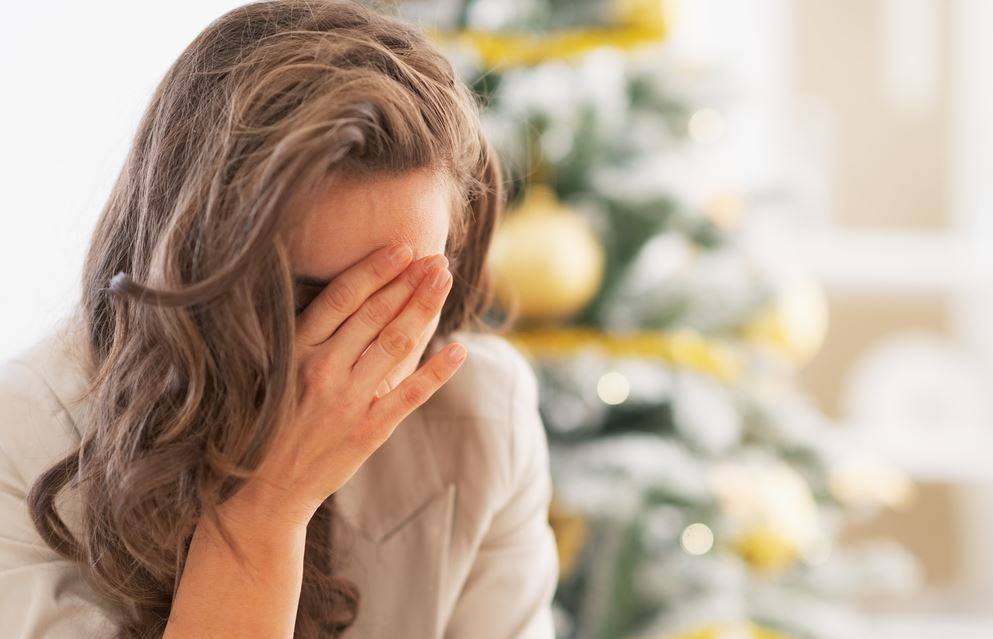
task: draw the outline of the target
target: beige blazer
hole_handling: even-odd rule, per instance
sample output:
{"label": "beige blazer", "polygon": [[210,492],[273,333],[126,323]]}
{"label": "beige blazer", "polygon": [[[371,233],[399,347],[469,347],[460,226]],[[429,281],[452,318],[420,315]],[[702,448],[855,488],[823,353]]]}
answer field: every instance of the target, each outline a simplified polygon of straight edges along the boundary
{"label": "beige blazer", "polygon": [[[390,438],[336,494],[344,525],[338,525],[339,571],[357,584],[363,596],[356,624],[345,635],[354,637],[484,639],[553,638],[551,603],[558,571],[554,537],[546,519],[551,490],[546,439],[538,413],[535,377],[524,358],[497,335],[459,334],[470,355],[455,377],[427,403],[402,422]],[[41,541],[27,514],[25,496],[36,477],[79,441],[78,419],[86,402],[75,402],[88,376],[78,355],[79,336],[63,327],[0,366],[0,638],[64,638],[109,637],[115,629],[109,606],[83,581],[77,566],[61,558]],[[71,492],[62,509],[71,529],[76,526]]]}

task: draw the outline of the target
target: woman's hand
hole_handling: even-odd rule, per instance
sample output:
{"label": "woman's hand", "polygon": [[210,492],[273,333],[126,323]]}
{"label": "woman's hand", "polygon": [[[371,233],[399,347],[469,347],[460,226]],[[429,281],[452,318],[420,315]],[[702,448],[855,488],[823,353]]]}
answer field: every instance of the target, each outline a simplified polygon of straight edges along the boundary
{"label": "woman's hand", "polygon": [[259,470],[233,497],[222,504],[218,513],[237,544],[237,553],[212,518],[203,518],[194,533],[164,635],[166,639],[193,637],[292,637],[302,583],[307,523],[321,503],[345,483],[360,466],[391,434],[398,423],[426,400],[455,373],[467,354],[459,343],[446,346],[392,390],[380,384],[414,349],[426,330],[433,327],[453,282],[443,255],[429,256],[411,264],[411,250],[406,245],[381,249],[335,278],[308,306],[298,320],[294,358],[298,373],[298,391],[291,419],[281,425]]}
{"label": "woman's hand", "polygon": [[246,508],[267,518],[305,524],[327,497],[340,488],[375,450],[387,440],[399,422],[431,396],[455,373],[467,355],[462,344],[448,344],[391,391],[385,382],[387,375],[412,353],[425,331],[434,326],[453,282],[444,255],[431,255],[411,263],[411,247],[402,244],[380,249],[334,278],[299,316],[294,356],[298,373],[297,404],[290,420],[281,426],[258,472],[225,506],[227,511]]}

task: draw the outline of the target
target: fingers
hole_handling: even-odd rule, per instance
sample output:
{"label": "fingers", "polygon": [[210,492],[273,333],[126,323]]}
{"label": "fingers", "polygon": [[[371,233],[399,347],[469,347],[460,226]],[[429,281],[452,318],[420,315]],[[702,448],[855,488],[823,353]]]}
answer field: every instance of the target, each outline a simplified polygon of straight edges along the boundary
{"label": "fingers", "polygon": [[336,276],[306,308],[297,320],[297,338],[301,343],[312,346],[322,343],[330,336],[376,291],[391,280],[407,266],[412,258],[412,249],[407,244],[395,244],[378,250]]}
{"label": "fingers", "polygon": [[396,425],[414,410],[425,402],[454,375],[467,357],[467,349],[459,343],[451,343],[433,356],[421,367],[409,376],[394,389],[374,402],[370,410],[371,423],[379,426],[372,426],[381,431],[373,434],[377,440],[382,441],[389,437]]}
{"label": "fingers", "polygon": [[355,388],[373,393],[387,374],[411,353],[418,340],[436,316],[440,313],[452,283],[452,273],[445,267],[438,265],[422,280],[414,294],[403,309],[378,335],[364,354],[360,357],[352,370],[352,377]]}
{"label": "fingers", "polygon": [[392,320],[398,315],[427,274],[431,273],[433,268],[447,266],[448,260],[444,255],[436,254],[419,259],[412,264],[399,276],[367,299],[362,305],[320,348],[325,349],[330,366],[350,370],[360,358],[362,354]]}

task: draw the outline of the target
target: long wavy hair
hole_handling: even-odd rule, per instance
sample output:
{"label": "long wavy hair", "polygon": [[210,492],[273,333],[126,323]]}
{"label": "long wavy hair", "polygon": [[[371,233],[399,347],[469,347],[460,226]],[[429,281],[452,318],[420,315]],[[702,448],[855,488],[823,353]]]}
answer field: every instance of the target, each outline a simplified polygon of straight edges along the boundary
{"label": "long wavy hair", "polygon": [[[292,410],[296,380],[292,357],[295,322],[295,303],[287,236],[309,197],[333,184],[336,176],[371,178],[419,169],[444,171],[457,195],[446,251],[455,278],[443,310],[436,337],[476,323],[491,301],[484,261],[503,202],[500,166],[479,128],[478,103],[442,54],[415,28],[352,2],[280,0],[236,8],[209,25],[185,50],[164,77],[142,119],[128,157],[99,220],[87,254],[79,313],[92,372],[80,446],[38,478],[27,497],[34,523],[46,543],[81,566],[96,590],[120,608],[121,637],[158,637],[165,627],[195,525],[202,516],[216,517],[216,506],[234,493],[260,462],[281,421]],[[353,623],[360,606],[355,586],[334,572],[334,501],[329,497],[308,525],[303,584],[296,624],[296,637],[337,636]],[[72,531],[56,507],[57,496],[73,488],[81,514],[79,531]]]}

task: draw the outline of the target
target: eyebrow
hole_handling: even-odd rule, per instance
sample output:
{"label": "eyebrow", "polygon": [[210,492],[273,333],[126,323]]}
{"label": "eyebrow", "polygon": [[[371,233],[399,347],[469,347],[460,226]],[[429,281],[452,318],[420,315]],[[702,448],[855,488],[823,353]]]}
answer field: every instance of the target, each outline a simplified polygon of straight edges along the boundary
{"label": "eyebrow", "polygon": [[326,286],[330,283],[331,279],[325,279],[307,275],[295,275],[293,278],[295,283],[307,287],[318,288],[322,288]]}
{"label": "eyebrow", "polygon": [[325,288],[337,275],[358,263],[374,252],[388,245],[384,243],[373,246],[366,256],[362,257],[347,265],[338,272],[334,273],[330,278],[322,278],[304,274],[297,274],[293,275],[293,280],[295,284],[309,288]]}

